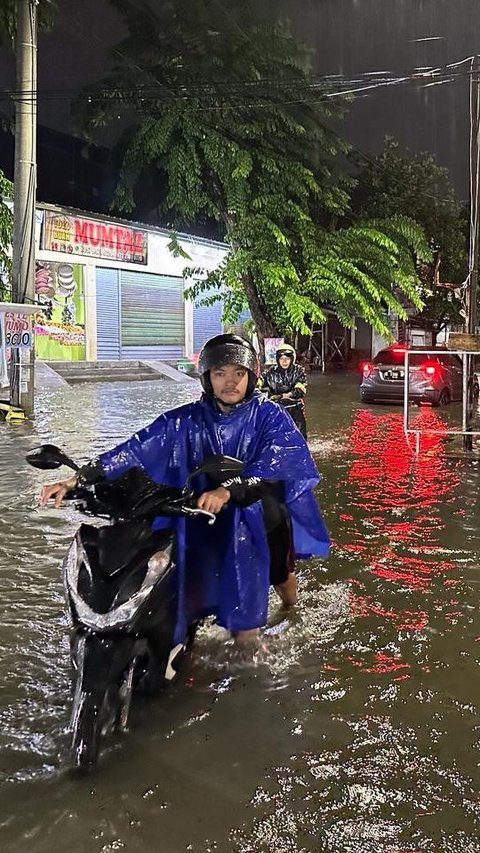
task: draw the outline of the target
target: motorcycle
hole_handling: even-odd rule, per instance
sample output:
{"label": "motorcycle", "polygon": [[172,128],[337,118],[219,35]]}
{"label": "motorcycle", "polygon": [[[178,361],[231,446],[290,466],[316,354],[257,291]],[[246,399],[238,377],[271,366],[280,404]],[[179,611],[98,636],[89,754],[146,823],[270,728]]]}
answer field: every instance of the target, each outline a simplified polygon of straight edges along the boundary
{"label": "motorcycle", "polygon": [[[67,496],[81,512],[104,522],[95,524],[81,524],[73,539],[63,564],[63,577],[67,602],[72,624],[70,648],[72,670],[71,755],[73,767],[90,770],[96,766],[102,736],[127,729],[133,693],[151,695],[158,692],[172,681],[187,650],[193,641],[198,621],[189,624],[181,643],[174,643],[178,598],[177,591],[176,528],[151,529],[156,516],[204,517],[212,525],[217,516],[197,507],[191,482],[196,475],[205,474],[218,481],[241,472],[243,466],[239,460],[224,456],[212,456],[192,472],[182,489],[155,483],[139,468],[132,469],[114,481],[102,481],[93,486],[76,487]],[[80,467],[56,446],[47,444],[28,452],[26,459],[30,465],[43,470],[67,466],[77,472]]]}

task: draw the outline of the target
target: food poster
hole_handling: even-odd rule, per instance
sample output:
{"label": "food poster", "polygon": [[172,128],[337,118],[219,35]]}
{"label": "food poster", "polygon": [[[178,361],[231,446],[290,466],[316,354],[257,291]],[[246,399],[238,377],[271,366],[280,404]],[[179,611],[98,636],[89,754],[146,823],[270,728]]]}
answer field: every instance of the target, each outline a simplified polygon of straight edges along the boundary
{"label": "food poster", "polygon": [[285,342],[283,337],[279,337],[275,338],[264,338],[265,358],[265,365],[271,365],[276,363],[276,350]]}
{"label": "food poster", "polygon": [[35,290],[38,312],[35,318],[36,354],[39,359],[71,361],[84,360],[86,355],[85,340],[85,315],[83,265],[59,262],[39,261],[36,263]]}

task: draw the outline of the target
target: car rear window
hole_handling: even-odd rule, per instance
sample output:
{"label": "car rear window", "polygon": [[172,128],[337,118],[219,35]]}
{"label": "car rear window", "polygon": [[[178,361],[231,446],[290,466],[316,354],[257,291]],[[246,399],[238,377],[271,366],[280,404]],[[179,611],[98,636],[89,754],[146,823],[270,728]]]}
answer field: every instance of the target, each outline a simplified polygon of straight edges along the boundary
{"label": "car rear window", "polygon": [[[403,366],[405,361],[405,357],[406,349],[386,349],[379,352],[374,358],[374,364],[382,365]],[[422,365],[427,361],[440,358],[446,360],[451,359],[450,354],[443,356],[426,352],[424,353],[414,353],[409,355],[409,365],[414,366]]]}
{"label": "car rear window", "polygon": [[405,349],[387,349],[379,352],[374,358],[374,364],[391,365],[403,365],[405,357]]}

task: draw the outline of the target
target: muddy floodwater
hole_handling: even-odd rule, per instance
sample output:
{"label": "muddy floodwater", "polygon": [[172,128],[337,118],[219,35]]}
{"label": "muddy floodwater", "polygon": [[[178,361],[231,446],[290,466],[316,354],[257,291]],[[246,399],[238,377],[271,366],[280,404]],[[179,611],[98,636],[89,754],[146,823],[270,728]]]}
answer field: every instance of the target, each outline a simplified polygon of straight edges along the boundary
{"label": "muddy floodwater", "polygon": [[[317,492],[334,542],[329,559],[299,562],[300,605],[285,619],[272,599],[270,627],[254,660],[243,660],[213,625],[202,628],[181,677],[163,697],[134,707],[129,733],[107,745],[95,775],[78,778],[68,771],[69,660],[60,564],[79,517],[74,509],[39,509],[34,496],[51,475],[27,467],[24,453],[41,442],[52,440],[81,462],[120,441],[167,408],[196,398],[199,386],[165,381],[84,385],[39,394],[34,424],[0,425],[0,850],[4,853],[211,853],[480,853],[479,763],[480,759],[480,567],[479,462],[436,434],[424,438],[417,458],[404,439],[401,408],[360,405],[355,375],[313,375],[308,394],[310,445],[323,477]],[[439,429],[452,412],[422,408],[411,413],[417,424]]]}

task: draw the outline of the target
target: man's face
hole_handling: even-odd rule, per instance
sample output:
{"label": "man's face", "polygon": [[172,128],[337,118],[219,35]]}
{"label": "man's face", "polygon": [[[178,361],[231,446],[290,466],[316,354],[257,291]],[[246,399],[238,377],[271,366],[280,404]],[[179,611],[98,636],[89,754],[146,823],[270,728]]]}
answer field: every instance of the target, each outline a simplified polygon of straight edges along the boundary
{"label": "man's face", "polygon": [[212,368],[210,372],[210,378],[215,397],[227,405],[234,405],[242,401],[246,396],[248,381],[248,372],[245,368],[235,365],[224,365],[226,366]]}
{"label": "man's face", "polygon": [[279,356],[279,364],[281,368],[286,369],[290,366],[292,360],[289,355],[284,354]]}

